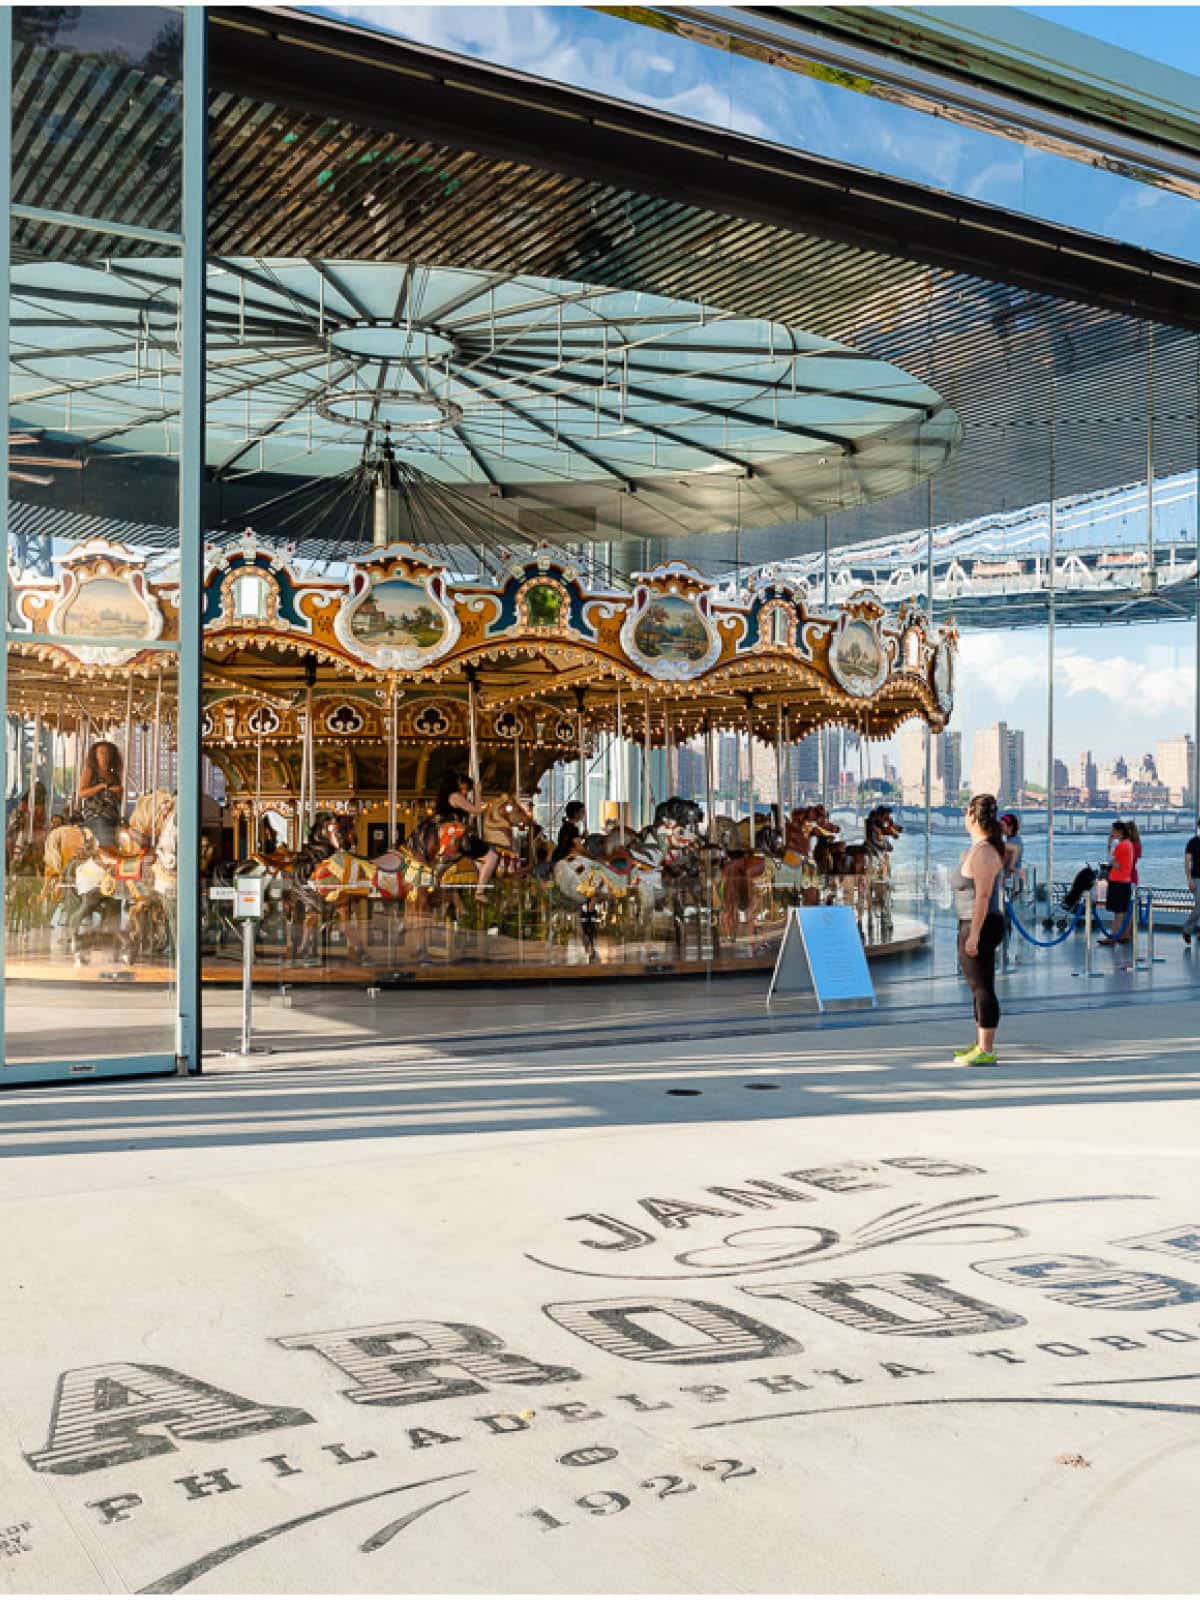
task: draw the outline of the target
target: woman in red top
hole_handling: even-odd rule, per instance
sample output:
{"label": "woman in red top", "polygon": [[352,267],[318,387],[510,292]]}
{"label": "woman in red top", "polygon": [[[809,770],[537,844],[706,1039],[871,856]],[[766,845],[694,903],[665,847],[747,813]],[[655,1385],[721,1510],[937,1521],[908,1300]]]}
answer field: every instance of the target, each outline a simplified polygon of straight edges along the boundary
{"label": "woman in red top", "polygon": [[1143,848],[1138,828],[1135,822],[1131,820],[1126,824],[1128,837],[1133,847],[1134,855],[1134,863],[1132,877],[1132,883],[1135,890],[1139,884],[1139,866],[1143,852]]}
{"label": "woman in red top", "polygon": [[1104,936],[1099,942],[1104,945],[1131,941],[1131,920],[1128,916],[1132,898],[1135,863],[1135,852],[1126,823],[1118,821],[1114,825],[1110,836],[1114,841],[1111,853],[1106,901],[1107,908],[1113,920],[1111,933],[1120,937]]}

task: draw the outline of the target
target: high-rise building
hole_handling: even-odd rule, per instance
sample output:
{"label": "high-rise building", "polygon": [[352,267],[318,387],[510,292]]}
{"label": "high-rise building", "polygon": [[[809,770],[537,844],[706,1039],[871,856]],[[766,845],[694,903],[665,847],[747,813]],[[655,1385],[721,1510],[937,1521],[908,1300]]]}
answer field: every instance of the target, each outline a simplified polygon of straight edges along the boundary
{"label": "high-rise building", "polygon": [[[931,745],[930,802],[937,806],[954,805],[957,801],[962,780],[961,733],[930,734]],[[908,805],[923,805],[925,797],[925,749],[926,727],[918,722],[910,722],[903,727],[900,734],[900,768],[899,777],[902,801]]]}
{"label": "high-rise building", "polygon": [[993,793],[1000,804],[1019,805],[1022,801],[1025,779],[1024,731],[1008,728],[1007,723],[1001,722],[975,733],[971,774],[971,788],[976,793]]}
{"label": "high-rise building", "polygon": [[1193,739],[1187,735],[1181,735],[1157,743],[1155,757],[1158,778],[1168,789],[1171,804],[1178,806],[1195,805],[1195,749]]}
{"label": "high-rise building", "polygon": [[811,734],[794,746],[792,753],[793,801],[798,804],[802,795],[817,793],[820,781],[820,758],[819,739],[816,734]]}
{"label": "high-rise building", "polygon": [[704,804],[706,792],[705,763],[705,746],[701,741],[680,745],[676,755],[678,783],[677,790],[681,797]]}
{"label": "high-rise building", "polygon": [[1092,752],[1088,750],[1081,753],[1070,780],[1079,790],[1086,802],[1099,787],[1099,771]]}
{"label": "high-rise building", "polygon": [[717,783],[718,791],[724,801],[731,804],[735,802],[739,792],[740,760],[740,741],[732,734],[722,732],[717,739]]}

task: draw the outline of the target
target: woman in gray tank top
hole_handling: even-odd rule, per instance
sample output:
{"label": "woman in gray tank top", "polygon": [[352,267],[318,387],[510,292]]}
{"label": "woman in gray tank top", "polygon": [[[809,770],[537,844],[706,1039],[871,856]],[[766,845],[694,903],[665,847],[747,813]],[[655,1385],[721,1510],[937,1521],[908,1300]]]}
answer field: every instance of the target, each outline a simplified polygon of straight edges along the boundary
{"label": "woman in gray tank top", "polygon": [[995,955],[1004,935],[1005,921],[1002,909],[1002,891],[1005,844],[999,821],[995,797],[987,793],[974,796],[967,807],[965,823],[971,842],[950,882],[958,921],[958,960],[973,995],[976,1026],[976,1043],[955,1053],[955,1062],[966,1065],[995,1065],[994,1040],[1001,1013],[995,991]]}

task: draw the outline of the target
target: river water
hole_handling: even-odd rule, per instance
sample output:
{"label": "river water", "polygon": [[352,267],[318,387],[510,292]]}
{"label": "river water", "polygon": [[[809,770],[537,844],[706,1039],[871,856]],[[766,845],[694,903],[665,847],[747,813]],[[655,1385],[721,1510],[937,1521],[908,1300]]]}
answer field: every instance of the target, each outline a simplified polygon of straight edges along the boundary
{"label": "river water", "polygon": [[[1167,889],[1185,889],[1183,858],[1188,834],[1179,832],[1162,835],[1146,833],[1142,834],[1143,854],[1139,869],[1139,881],[1144,886]],[[1071,834],[1059,831],[1055,836],[1054,879],[1069,882],[1085,863],[1097,868],[1107,857],[1107,833]],[[951,871],[956,866],[966,847],[965,829],[962,834],[934,833],[930,840],[930,864]],[[896,845],[893,867],[920,871],[924,865],[925,841],[923,827],[909,827]],[[1044,879],[1046,867],[1046,837],[1044,832],[1025,837],[1024,864],[1036,869],[1039,881]],[[862,825],[855,823],[853,813],[838,811],[833,814],[842,825],[844,837],[852,840],[862,838]]]}

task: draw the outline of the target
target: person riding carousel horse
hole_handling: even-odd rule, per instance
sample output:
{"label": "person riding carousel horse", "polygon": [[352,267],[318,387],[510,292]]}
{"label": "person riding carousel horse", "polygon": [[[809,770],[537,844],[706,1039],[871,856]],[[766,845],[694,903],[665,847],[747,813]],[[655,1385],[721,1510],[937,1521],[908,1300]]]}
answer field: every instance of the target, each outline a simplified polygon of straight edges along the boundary
{"label": "person riding carousel horse", "polygon": [[94,836],[98,845],[109,848],[116,847],[118,828],[122,825],[123,765],[121,753],[116,743],[105,740],[94,743],[86,755],[78,787],[80,821]]}
{"label": "person riding carousel horse", "polygon": [[444,859],[460,854],[476,863],[478,875],[476,898],[485,899],[500,861],[500,855],[497,847],[471,832],[470,820],[483,814],[486,808],[477,802],[474,785],[470,777],[455,770],[448,770],[444,777],[435,802],[435,814],[440,827],[440,853]]}

